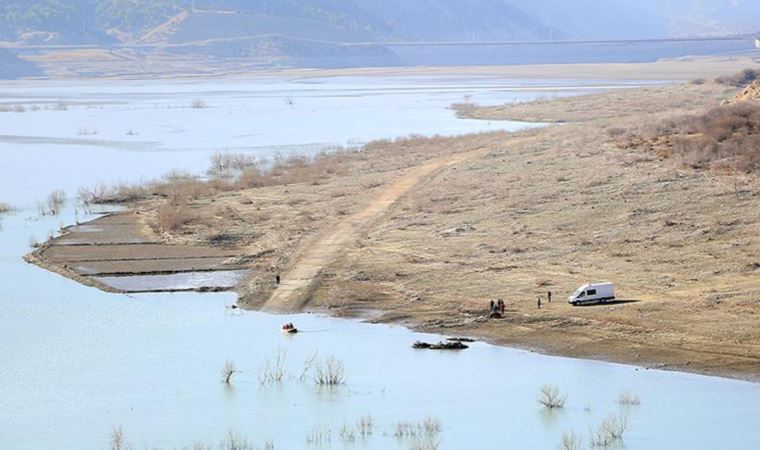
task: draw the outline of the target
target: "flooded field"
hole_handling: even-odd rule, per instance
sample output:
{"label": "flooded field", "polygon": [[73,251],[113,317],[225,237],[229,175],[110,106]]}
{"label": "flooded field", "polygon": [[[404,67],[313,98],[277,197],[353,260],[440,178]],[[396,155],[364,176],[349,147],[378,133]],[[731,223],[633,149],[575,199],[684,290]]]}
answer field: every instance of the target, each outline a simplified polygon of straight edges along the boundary
{"label": "flooded field", "polygon": [[[201,442],[215,446],[233,430],[261,447],[270,442],[276,449],[319,448],[405,449],[420,444],[427,429],[442,449],[492,447],[556,449],[564,432],[576,432],[588,448],[590,432],[611,416],[627,424],[623,439],[614,443],[617,448],[755,449],[760,445],[755,426],[760,420],[760,387],[755,383],[543,355],[475,342],[462,352],[440,352],[411,349],[414,341],[438,342],[446,336],[422,335],[398,326],[376,325],[315,315],[274,316],[231,309],[235,294],[108,294],[22,262],[32,243],[44,240],[61,227],[93,219],[71,199],[58,215],[38,216],[34,203],[58,187],[73,195],[79,186],[121,179],[134,180],[159,176],[171,167],[202,174],[213,150],[253,151],[264,159],[279,151],[310,151],[414,132],[452,134],[522,125],[458,120],[446,106],[465,97],[483,103],[571,94],[587,88],[571,81],[558,86],[500,80],[347,80],[247,82],[126,83],[60,86],[16,83],[3,86],[3,102],[46,105],[64,101],[68,110],[45,109],[0,115],[0,149],[8,159],[0,167],[1,200],[17,206],[16,211],[0,216],[0,339],[5,343],[0,348],[0,448],[106,449],[111,431],[119,427],[134,448],[179,448]],[[336,386],[319,386],[317,368],[330,357],[344,367],[344,382]],[[542,385],[555,385],[567,399],[563,408],[548,410],[537,402]],[[229,360],[238,370],[229,384],[221,382],[221,370]],[[294,322],[301,332],[290,336],[280,331],[284,322]],[[194,97],[205,100],[208,108],[190,108]],[[271,381],[272,367],[282,368],[281,381]],[[79,136],[79,128],[99,131],[97,135]],[[90,273],[101,273],[104,268],[93,265]],[[243,114],[246,120],[226,119]]]}

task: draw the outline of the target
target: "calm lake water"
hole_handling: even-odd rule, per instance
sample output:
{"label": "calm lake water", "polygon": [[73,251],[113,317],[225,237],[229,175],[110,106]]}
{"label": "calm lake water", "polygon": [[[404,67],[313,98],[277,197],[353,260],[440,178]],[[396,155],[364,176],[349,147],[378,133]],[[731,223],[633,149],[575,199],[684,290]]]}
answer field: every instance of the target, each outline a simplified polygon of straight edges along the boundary
{"label": "calm lake water", "polygon": [[[237,80],[185,82],[11,83],[0,85],[1,102],[66,102],[68,110],[0,114],[0,200],[19,206],[19,210],[0,218],[0,449],[106,449],[111,429],[121,426],[134,448],[177,448],[200,441],[216,444],[232,429],[260,444],[272,440],[276,449],[408,449],[412,442],[394,437],[395,423],[435,417],[442,423],[441,449],[493,448],[556,449],[563,432],[574,431],[586,439],[589,429],[611,414],[627,416],[628,426],[622,445],[628,449],[760,449],[760,384],[556,357],[476,343],[467,351],[446,353],[412,350],[414,340],[438,341],[442,337],[416,334],[400,326],[374,325],[313,315],[279,316],[230,310],[233,294],[110,294],[82,286],[21,261],[31,242],[42,240],[61,226],[89,218],[71,202],[59,217],[37,217],[34,202],[56,187],[73,194],[79,186],[117,179],[134,180],[158,176],[173,168],[202,173],[213,150],[230,149],[271,157],[273,152],[306,151],[411,133],[450,134],[499,128],[516,129],[520,124],[459,121],[445,106],[466,96],[484,104],[582,92],[589,87],[570,81],[557,85],[493,79],[349,79],[319,80]],[[298,380],[305,361],[316,353],[319,358],[334,356],[345,364],[346,384],[333,389],[318,388],[310,377]],[[549,382],[568,395],[566,407],[549,414],[536,403],[538,390]],[[279,352],[285,355],[286,376],[282,384],[260,385],[258,371]],[[366,415],[372,415],[375,432],[368,438],[344,443],[339,430]],[[229,387],[220,382],[220,370],[229,359],[241,370]],[[624,389],[641,397],[641,405],[622,408],[615,400]],[[306,443],[309,434],[331,430],[331,444]],[[288,320],[296,323],[303,333],[283,336],[279,326]],[[202,98],[210,107],[196,110],[188,107],[193,98]],[[79,136],[82,126],[98,130],[98,136]],[[125,136],[130,127],[140,134]]]}

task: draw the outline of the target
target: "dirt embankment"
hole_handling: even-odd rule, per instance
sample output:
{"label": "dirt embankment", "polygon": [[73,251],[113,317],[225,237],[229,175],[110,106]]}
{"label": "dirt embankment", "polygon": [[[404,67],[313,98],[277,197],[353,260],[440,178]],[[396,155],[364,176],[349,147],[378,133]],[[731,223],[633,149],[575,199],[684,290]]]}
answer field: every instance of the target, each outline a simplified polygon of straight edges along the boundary
{"label": "dirt embankment", "polygon": [[733,102],[760,101],[760,78],[749,85],[734,97]]}
{"label": "dirt embankment", "polygon": [[[541,120],[571,120],[581,122],[511,134],[497,133],[451,138],[415,139],[376,143],[338,162],[330,175],[315,181],[221,193],[189,203],[194,218],[171,238],[174,244],[210,245],[219,235],[230,237],[228,244],[254,273],[239,289],[242,306],[283,311],[303,308],[352,317],[379,310],[378,321],[399,322],[428,331],[476,336],[499,344],[521,346],[549,353],[756,379],[760,377],[760,183],[756,174],[736,174],[686,168],[646,148],[619,146],[619,128],[634,132],[670,119],[710,109],[736,94],[736,90],[710,83],[631,90],[521,106],[541,111]],[[615,281],[620,301],[614,304],[574,308],[562,300],[578,286],[589,281]],[[489,299],[502,297],[507,301],[507,317],[497,321],[484,318]],[[155,212],[150,202],[141,207],[149,220]],[[503,118],[511,118],[521,107],[510,107]],[[544,296],[544,307],[537,309],[536,296]],[[546,304],[546,291],[553,291],[553,303]],[[282,285],[275,285],[274,273],[282,274]]]}

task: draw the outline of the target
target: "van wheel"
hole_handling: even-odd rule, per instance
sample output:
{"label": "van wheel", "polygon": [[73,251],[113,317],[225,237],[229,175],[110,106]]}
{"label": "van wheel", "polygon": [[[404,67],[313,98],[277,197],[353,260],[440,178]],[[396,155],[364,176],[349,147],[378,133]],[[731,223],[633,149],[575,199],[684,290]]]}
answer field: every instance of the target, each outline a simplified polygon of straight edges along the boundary
{"label": "van wheel", "polygon": [[577,301],[573,301],[572,304],[574,306],[579,306],[579,302]]}

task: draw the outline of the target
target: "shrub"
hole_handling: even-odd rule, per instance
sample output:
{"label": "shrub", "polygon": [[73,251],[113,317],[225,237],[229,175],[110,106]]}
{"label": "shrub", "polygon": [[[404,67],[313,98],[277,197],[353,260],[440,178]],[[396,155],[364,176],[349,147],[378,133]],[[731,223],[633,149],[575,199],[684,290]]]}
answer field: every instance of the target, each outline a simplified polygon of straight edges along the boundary
{"label": "shrub", "polygon": [[611,127],[606,130],[608,135],[611,137],[619,137],[625,134],[627,130],[625,128],[615,127]]}
{"label": "shrub", "polygon": [[730,86],[739,87],[745,86],[751,83],[760,77],[760,72],[752,69],[746,69],[734,75],[727,76],[723,76],[719,77],[714,80],[716,83]]}
{"label": "shrub", "polygon": [[748,173],[760,171],[760,105],[749,102],[743,102],[712,109],[699,116],[691,116],[663,122],[648,130],[645,135],[631,138],[638,140],[642,146],[651,148],[662,158],[672,158],[689,167],[696,169],[705,169],[709,168]]}
{"label": "shrub", "polygon": [[12,211],[12,207],[10,205],[6,203],[0,202],[0,214],[7,213],[11,211]]}
{"label": "shrub", "polygon": [[234,153],[218,151],[213,153],[210,159],[209,173],[216,174],[221,174],[233,170],[241,171],[249,167],[258,166],[258,162],[255,156],[244,153]]}
{"label": "shrub", "polygon": [[238,178],[237,185],[241,189],[264,187],[272,183],[270,177],[265,174],[257,167],[250,167],[243,170]]}
{"label": "shrub", "polygon": [[344,442],[348,443],[355,442],[356,438],[356,432],[354,428],[345,424],[344,424],[341,430],[340,435]]}
{"label": "shrub", "polygon": [[131,447],[127,442],[125,434],[120,426],[112,430],[109,437],[111,450],[127,450],[131,448]]}
{"label": "shrub", "polygon": [[315,374],[314,378],[316,383],[319,385],[325,385],[332,386],[344,384],[345,380],[344,375],[344,366],[342,362],[334,357],[329,357],[324,360],[315,364],[314,368]]}
{"label": "shrub", "polygon": [[306,379],[308,374],[312,370],[316,363],[318,354],[315,352],[309,357],[305,360],[300,374],[297,380],[302,382]]}
{"label": "shrub", "polygon": [[441,433],[442,427],[441,422],[436,418],[432,417],[428,417],[418,422],[401,421],[396,423],[394,436],[398,438],[428,436],[436,436]]}
{"label": "shrub", "polygon": [[221,372],[221,378],[223,383],[227,384],[231,384],[232,378],[235,374],[239,373],[239,371],[235,365],[233,361],[227,360],[224,365]]}
{"label": "shrub", "polygon": [[191,108],[196,109],[203,109],[208,107],[207,103],[203,100],[198,98],[192,100],[191,104]]}
{"label": "shrub", "polygon": [[437,450],[440,445],[440,440],[435,436],[425,435],[423,436],[418,436],[413,438],[409,447],[410,450]]}
{"label": "shrub", "polygon": [[538,402],[546,408],[552,409],[565,407],[566,396],[561,395],[558,388],[552,385],[545,385],[541,388],[538,399]]}
{"label": "shrub", "polygon": [[562,435],[559,447],[559,450],[581,450],[582,446],[582,439],[573,432],[567,433],[567,432]]}
{"label": "shrub", "polygon": [[58,215],[62,206],[64,205],[65,201],[65,192],[61,190],[55,190],[49,194],[44,204],[38,202],[37,208],[40,215],[44,215],[48,214],[53,215]]}
{"label": "shrub", "polygon": [[329,446],[331,442],[332,436],[331,430],[326,430],[318,426],[312,429],[311,434],[307,435],[306,442],[308,444],[319,446],[325,445]]}
{"label": "shrub", "polygon": [[372,416],[368,415],[363,416],[357,421],[356,428],[360,436],[365,437],[372,435],[373,431],[373,427],[374,425]]}
{"label": "shrub", "polygon": [[263,366],[259,374],[259,380],[261,384],[274,383],[281,383],[286,373],[285,368],[285,358],[286,354],[282,351],[279,351],[274,358],[267,357]]}
{"label": "shrub", "polygon": [[638,395],[630,393],[629,391],[622,391],[618,397],[617,403],[621,405],[625,405],[629,406],[640,405],[641,401]]}
{"label": "shrub", "polygon": [[241,435],[232,431],[230,431],[221,446],[221,450],[255,450],[253,443],[249,440]]}
{"label": "shrub", "polygon": [[85,205],[100,204],[116,204],[129,202],[143,199],[148,197],[151,192],[150,186],[124,183],[110,186],[102,184],[89,188],[83,187],[78,190],[77,198]]}
{"label": "shrub", "polygon": [[185,224],[189,222],[189,216],[186,205],[183,201],[177,204],[167,201],[159,206],[157,209],[157,222],[159,230],[165,232],[176,231],[182,228]]}
{"label": "shrub", "polygon": [[625,417],[621,416],[610,415],[595,429],[590,430],[590,445],[593,447],[607,447],[616,442],[621,441],[624,433],[627,427],[627,421]]}

